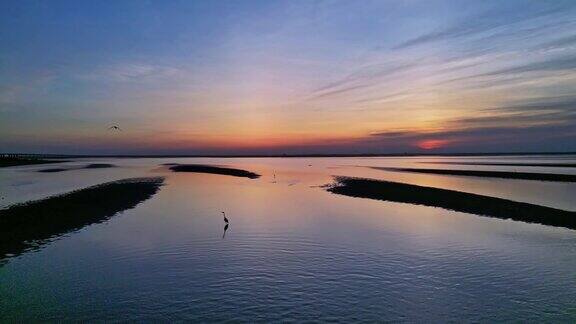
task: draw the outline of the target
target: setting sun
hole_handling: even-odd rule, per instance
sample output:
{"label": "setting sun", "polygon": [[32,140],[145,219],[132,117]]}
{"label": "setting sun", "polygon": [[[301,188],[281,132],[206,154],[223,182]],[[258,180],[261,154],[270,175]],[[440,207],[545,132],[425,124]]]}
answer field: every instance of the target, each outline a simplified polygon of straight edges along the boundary
{"label": "setting sun", "polygon": [[417,143],[417,147],[418,147],[425,150],[430,150],[442,148],[446,146],[450,142],[447,140],[424,140]]}

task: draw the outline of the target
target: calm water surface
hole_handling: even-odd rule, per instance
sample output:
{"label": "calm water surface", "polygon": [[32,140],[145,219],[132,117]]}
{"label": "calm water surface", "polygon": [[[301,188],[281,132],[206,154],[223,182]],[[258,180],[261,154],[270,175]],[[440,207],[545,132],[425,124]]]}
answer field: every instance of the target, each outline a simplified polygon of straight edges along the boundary
{"label": "calm water surface", "polygon": [[[76,166],[92,163],[114,163],[118,168],[77,170],[55,173],[39,173],[35,171],[57,165],[26,166],[0,169],[0,209],[15,203],[41,198],[116,179],[144,176],[166,176],[166,184],[156,196],[104,223],[92,225],[47,244],[42,249],[5,260],[0,266],[0,321],[71,320],[105,320],[284,321],[429,321],[438,322],[455,321],[576,322],[576,231],[526,223],[494,219],[428,207],[332,195],[319,187],[331,182],[334,175],[368,177],[466,191],[576,211],[576,184],[400,173],[370,169],[365,166],[422,167],[562,173],[576,174],[576,169],[529,167],[473,166],[420,164],[427,161],[504,162],[576,162],[576,156],[512,156],[508,157],[420,158],[159,159],[82,159],[57,166]],[[159,164],[168,162],[217,164],[241,168],[263,174],[256,180],[215,175],[170,172]],[[225,236],[220,211],[226,211],[231,224]]]}

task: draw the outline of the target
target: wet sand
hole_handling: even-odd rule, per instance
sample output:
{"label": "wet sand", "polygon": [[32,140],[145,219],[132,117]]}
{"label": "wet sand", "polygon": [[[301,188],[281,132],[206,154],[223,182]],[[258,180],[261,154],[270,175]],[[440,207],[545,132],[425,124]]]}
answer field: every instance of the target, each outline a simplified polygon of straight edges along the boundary
{"label": "wet sand", "polygon": [[12,255],[17,255],[25,251],[38,248],[50,241],[64,234],[78,230],[88,225],[105,221],[117,213],[132,208],[155,194],[163,183],[164,178],[158,177],[156,178],[138,178],[121,180],[98,185],[41,200],[16,205],[0,210],[0,262],[5,257]]}
{"label": "wet sand", "polygon": [[543,181],[562,182],[576,182],[576,175],[564,174],[539,173],[519,172],[495,171],[467,170],[439,169],[409,168],[379,167],[370,167],[370,168],[379,170],[399,172],[406,172],[443,175],[466,176],[476,177],[495,178],[514,179]]}
{"label": "wet sand", "polygon": [[69,161],[63,160],[49,160],[45,159],[23,158],[15,158],[1,157],[0,160],[0,167],[6,167],[26,165],[44,164],[57,163],[67,162]]}
{"label": "wet sand", "polygon": [[[210,165],[192,164],[177,164],[170,167],[170,170],[177,172],[183,172],[204,173],[224,175],[239,177],[244,177],[252,179],[260,178],[260,175],[246,170],[214,166]],[[169,163],[164,165],[170,165]]]}
{"label": "wet sand", "polygon": [[369,179],[342,177],[336,177],[336,183],[326,189],[332,193],[354,197],[364,198],[437,207],[460,212],[505,219],[509,219],[532,223],[576,229],[576,212],[563,210],[537,205],[458,191],[393,182]]}
{"label": "wet sand", "polygon": [[92,169],[111,168],[116,166],[112,164],[98,163],[92,163],[94,164],[90,164],[80,167],[59,168],[55,168],[43,169],[37,171],[39,172],[46,173],[50,173],[67,171],[85,169]]}

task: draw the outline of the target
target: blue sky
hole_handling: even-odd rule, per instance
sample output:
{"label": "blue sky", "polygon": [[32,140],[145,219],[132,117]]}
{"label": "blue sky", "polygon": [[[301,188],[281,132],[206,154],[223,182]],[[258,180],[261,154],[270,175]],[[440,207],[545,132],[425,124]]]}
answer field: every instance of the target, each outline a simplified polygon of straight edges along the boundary
{"label": "blue sky", "polygon": [[[287,153],[380,153],[419,152],[576,151],[576,1],[330,1],[1,1],[0,6],[0,151],[51,153],[188,153],[192,154]],[[121,132],[110,132],[107,127],[114,122],[123,127]]]}

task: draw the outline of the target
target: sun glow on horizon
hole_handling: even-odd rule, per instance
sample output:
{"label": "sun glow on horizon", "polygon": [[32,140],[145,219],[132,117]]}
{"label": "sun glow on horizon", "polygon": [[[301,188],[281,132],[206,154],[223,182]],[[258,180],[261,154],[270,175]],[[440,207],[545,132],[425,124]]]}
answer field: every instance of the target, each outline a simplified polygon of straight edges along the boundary
{"label": "sun glow on horizon", "polygon": [[427,150],[432,150],[446,147],[450,142],[449,140],[424,140],[417,143],[416,146],[422,149]]}

